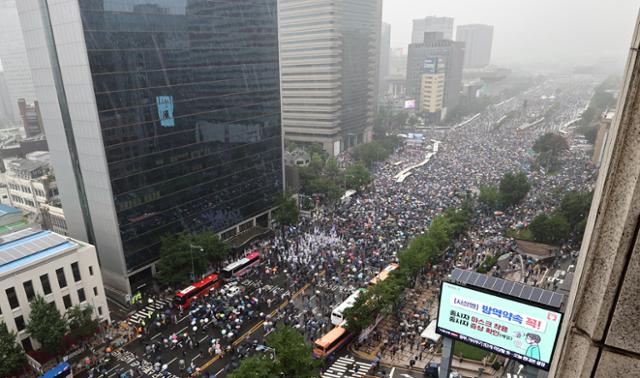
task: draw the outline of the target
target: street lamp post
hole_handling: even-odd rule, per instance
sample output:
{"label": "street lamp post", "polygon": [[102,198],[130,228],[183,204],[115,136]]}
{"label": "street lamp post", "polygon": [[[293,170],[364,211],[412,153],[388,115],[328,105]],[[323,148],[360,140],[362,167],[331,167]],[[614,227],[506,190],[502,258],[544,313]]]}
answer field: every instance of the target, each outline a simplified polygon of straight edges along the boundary
{"label": "street lamp post", "polygon": [[196,245],[190,244],[190,251],[192,270],[192,281],[195,281],[195,271],[193,255],[193,249],[197,249],[201,252],[203,252],[205,250],[201,247]]}

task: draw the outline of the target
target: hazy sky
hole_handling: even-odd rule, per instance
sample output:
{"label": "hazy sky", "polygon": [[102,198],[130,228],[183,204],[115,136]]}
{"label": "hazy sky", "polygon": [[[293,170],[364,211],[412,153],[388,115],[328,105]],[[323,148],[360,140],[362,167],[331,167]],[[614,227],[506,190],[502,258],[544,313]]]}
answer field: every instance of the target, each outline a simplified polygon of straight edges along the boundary
{"label": "hazy sky", "polygon": [[603,57],[626,58],[640,5],[640,0],[384,0],[383,21],[392,24],[392,47],[397,48],[401,47],[406,48],[411,38],[412,19],[432,15],[453,17],[455,19],[454,30],[459,24],[478,23],[494,25],[494,42],[492,62],[499,64],[530,64],[559,62],[573,64],[597,60]]}

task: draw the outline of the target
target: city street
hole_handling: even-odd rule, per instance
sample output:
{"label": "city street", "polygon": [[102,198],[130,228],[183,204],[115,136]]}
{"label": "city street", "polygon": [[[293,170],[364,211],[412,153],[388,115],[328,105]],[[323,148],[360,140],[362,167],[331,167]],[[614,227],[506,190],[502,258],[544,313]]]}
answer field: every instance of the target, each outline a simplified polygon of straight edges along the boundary
{"label": "city street", "polygon": [[[475,269],[493,254],[509,257],[504,274],[516,274],[523,269],[515,254],[513,240],[505,236],[505,230],[530,222],[541,209],[559,206],[559,198],[548,195],[548,188],[561,185],[569,190],[589,190],[595,182],[595,170],[587,164],[587,155],[575,150],[568,155],[560,172],[553,176],[546,176],[530,170],[529,148],[539,134],[549,131],[559,131],[584,109],[590,90],[589,84],[568,80],[545,82],[515,97],[509,98],[450,130],[432,135],[437,142],[419,147],[401,147],[386,163],[376,166],[374,184],[347,203],[340,203],[334,209],[319,206],[310,218],[287,230],[285,240],[279,234],[270,239],[257,241],[247,251],[259,250],[262,255],[262,266],[239,280],[242,293],[232,297],[219,293],[192,306],[193,313],[179,313],[167,297],[148,303],[127,317],[133,327],[146,323],[146,333],[113,354],[106,376],[112,378],[127,372],[149,376],[185,377],[194,374],[222,377],[239,366],[241,359],[257,353],[273,353],[267,350],[257,351],[278,321],[296,327],[310,343],[332,329],[330,320],[331,310],[357,289],[363,287],[384,267],[397,260],[396,252],[404,248],[413,237],[420,235],[444,209],[462,205],[466,193],[475,193],[482,185],[498,182],[504,174],[515,169],[526,171],[533,188],[524,204],[506,210],[500,217],[478,211],[465,238],[458,240],[435,270],[429,273],[429,282],[436,287],[452,268]],[[394,341],[392,350],[369,342],[369,352],[383,360],[376,374],[389,377],[417,377],[416,370],[409,369],[409,359],[415,359],[427,308],[431,309],[428,320],[437,306],[437,294],[416,289],[407,291],[404,296],[410,299],[393,326],[380,327],[384,337]],[[359,359],[345,348],[326,362],[321,375],[328,378],[361,377],[372,367],[371,361]],[[547,274],[554,274],[556,268],[566,270],[578,245],[574,242],[563,245],[560,262]],[[420,372],[428,361],[439,361],[439,357],[427,353],[428,359],[413,362]],[[560,99],[549,101],[545,94],[554,93],[559,86],[565,88]],[[164,315],[166,325],[157,326],[150,312],[155,316]],[[461,367],[461,372],[477,371],[477,365]],[[530,274],[539,267],[527,263],[524,269]],[[544,121],[536,120],[540,114],[546,114]],[[409,353],[401,353],[406,344]]]}

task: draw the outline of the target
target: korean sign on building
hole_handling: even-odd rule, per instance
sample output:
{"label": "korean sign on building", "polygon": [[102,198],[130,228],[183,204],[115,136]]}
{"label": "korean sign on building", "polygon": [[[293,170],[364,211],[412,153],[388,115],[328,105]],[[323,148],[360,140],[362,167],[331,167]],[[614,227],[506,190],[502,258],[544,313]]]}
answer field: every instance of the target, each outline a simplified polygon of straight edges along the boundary
{"label": "korean sign on building", "polygon": [[543,369],[549,370],[563,314],[553,310],[546,309],[538,305],[529,304],[470,288],[444,282],[442,286],[437,323],[437,333]]}

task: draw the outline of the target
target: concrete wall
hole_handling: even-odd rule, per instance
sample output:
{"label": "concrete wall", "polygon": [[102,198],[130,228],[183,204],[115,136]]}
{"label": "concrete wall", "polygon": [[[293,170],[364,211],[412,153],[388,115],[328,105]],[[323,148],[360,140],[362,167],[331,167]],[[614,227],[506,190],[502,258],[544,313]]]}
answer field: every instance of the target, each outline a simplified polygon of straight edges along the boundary
{"label": "concrete wall", "polygon": [[578,266],[577,275],[580,279],[574,281],[560,341],[562,345],[557,348],[551,376],[562,377],[640,377],[640,328],[637,323],[640,318],[640,181],[640,62],[637,51],[640,46],[640,38],[637,25],[630,52],[617,112],[610,133],[611,143],[606,147],[605,158],[603,162]]}

